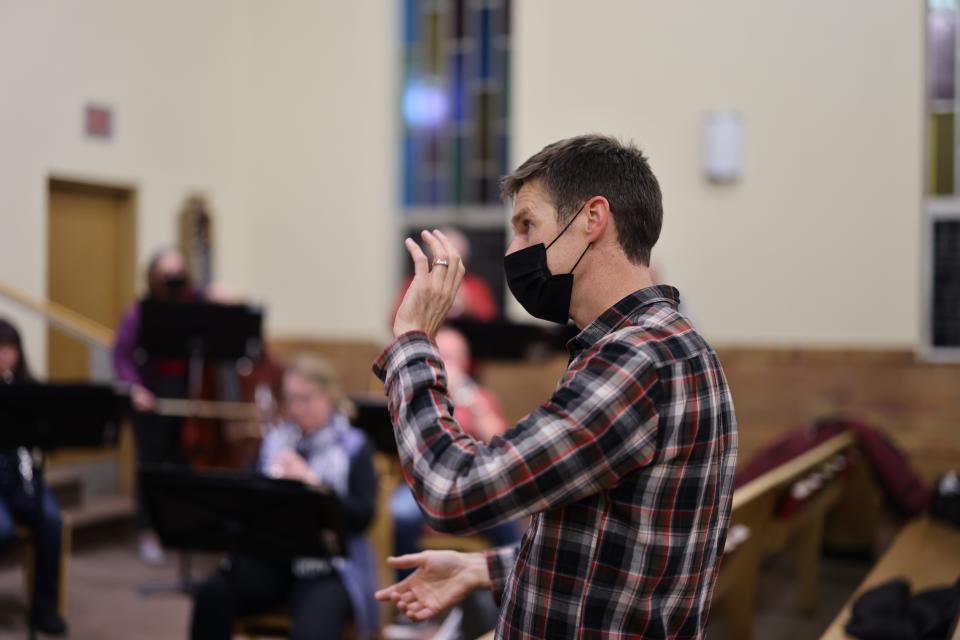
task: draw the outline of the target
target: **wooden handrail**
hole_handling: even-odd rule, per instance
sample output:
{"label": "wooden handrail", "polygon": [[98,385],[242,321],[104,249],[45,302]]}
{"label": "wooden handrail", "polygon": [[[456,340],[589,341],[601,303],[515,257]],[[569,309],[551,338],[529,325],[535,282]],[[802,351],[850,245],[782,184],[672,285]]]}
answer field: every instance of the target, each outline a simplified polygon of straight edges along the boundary
{"label": "wooden handrail", "polygon": [[57,303],[49,300],[35,297],[28,293],[7,283],[0,281],[0,295],[42,316],[48,321],[62,331],[89,343],[108,348],[112,345],[114,338],[114,333],[111,329]]}
{"label": "wooden handrail", "polygon": [[735,510],[769,491],[786,484],[801,475],[805,472],[855,444],[854,436],[848,431],[837,435],[787,462],[747,483],[734,492],[732,507]]}
{"label": "wooden handrail", "polygon": [[199,400],[168,398],[157,398],[156,414],[163,416],[205,418],[242,421],[246,420],[257,421],[261,418],[256,404],[251,402]]}

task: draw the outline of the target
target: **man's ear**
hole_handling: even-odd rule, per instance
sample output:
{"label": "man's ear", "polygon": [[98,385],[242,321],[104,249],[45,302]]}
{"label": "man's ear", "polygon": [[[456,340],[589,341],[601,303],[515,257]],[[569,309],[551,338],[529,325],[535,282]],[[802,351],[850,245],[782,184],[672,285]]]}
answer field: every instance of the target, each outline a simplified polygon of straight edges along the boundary
{"label": "man's ear", "polygon": [[602,196],[595,196],[585,203],[584,209],[587,238],[590,243],[595,243],[603,236],[612,220],[612,215],[608,200]]}

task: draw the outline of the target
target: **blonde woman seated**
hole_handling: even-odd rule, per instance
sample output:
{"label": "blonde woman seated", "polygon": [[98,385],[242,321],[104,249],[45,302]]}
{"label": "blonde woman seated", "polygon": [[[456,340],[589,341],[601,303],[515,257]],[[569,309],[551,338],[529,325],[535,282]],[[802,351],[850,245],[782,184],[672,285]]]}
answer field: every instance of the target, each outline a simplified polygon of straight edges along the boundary
{"label": "blonde woman seated", "polygon": [[190,633],[193,639],[213,640],[231,638],[234,618],[269,611],[284,603],[289,606],[293,623],[291,639],[340,638],[345,625],[352,619],[358,636],[370,636],[376,632],[379,619],[377,604],[373,597],[376,586],[374,555],[364,532],[373,519],[377,488],[371,448],[364,433],[349,424],[352,407],[341,390],[333,369],[322,360],[301,356],[284,370],[283,397],[287,421],[271,429],[264,437],[258,462],[261,473],[327,487],[341,499],[348,536],[348,556],[334,559],[300,558],[280,560],[248,556],[231,556],[197,589]]}

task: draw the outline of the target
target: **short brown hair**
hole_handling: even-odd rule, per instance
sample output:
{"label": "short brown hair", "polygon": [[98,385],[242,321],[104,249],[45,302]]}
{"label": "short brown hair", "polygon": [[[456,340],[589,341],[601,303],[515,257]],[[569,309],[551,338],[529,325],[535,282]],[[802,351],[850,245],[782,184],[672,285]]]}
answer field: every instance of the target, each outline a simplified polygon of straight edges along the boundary
{"label": "short brown hair", "polygon": [[608,136],[592,134],[569,138],[550,144],[531,157],[501,181],[501,195],[504,200],[514,198],[525,184],[540,181],[557,210],[558,222],[565,225],[591,197],[604,196],[610,205],[620,246],[631,262],[649,265],[652,249],[659,237],[662,224],[662,197],[658,182],[642,152],[632,144],[626,144]]}

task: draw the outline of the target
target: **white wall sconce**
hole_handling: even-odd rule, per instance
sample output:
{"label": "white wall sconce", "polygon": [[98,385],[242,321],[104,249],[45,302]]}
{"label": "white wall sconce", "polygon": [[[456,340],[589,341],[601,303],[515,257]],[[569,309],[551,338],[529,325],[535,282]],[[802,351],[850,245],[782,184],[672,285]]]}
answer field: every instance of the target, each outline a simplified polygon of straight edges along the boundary
{"label": "white wall sconce", "polygon": [[704,173],[708,180],[717,183],[733,183],[740,179],[742,171],[742,122],[739,114],[733,111],[710,111],[704,118],[702,130],[702,157]]}

